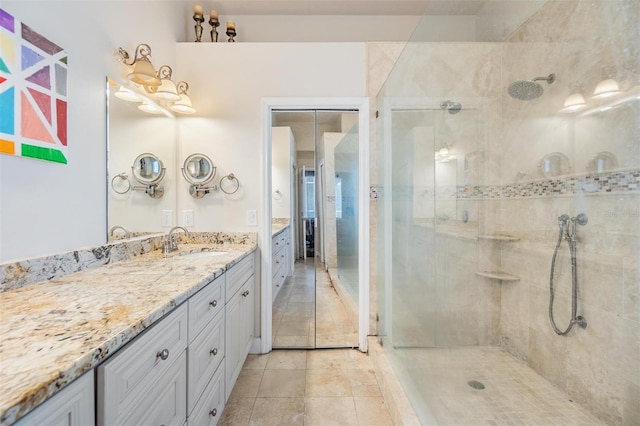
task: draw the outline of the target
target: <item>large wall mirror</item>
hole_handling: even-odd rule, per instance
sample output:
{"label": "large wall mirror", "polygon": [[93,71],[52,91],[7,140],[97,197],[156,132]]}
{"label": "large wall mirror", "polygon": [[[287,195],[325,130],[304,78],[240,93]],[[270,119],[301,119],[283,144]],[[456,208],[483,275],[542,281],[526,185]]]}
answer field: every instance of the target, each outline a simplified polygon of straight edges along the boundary
{"label": "large wall mirror", "polygon": [[275,287],[272,309],[272,347],[277,348],[358,347],[358,164],[358,111],[281,110],[272,112],[272,219],[276,230],[281,228],[282,224],[288,224],[291,247],[291,272],[279,289]]}
{"label": "large wall mirror", "polygon": [[108,162],[107,191],[108,214],[107,218],[108,240],[125,236],[127,231],[132,236],[149,233],[165,232],[175,223],[176,189],[176,118],[165,109],[147,113],[139,108],[140,102],[125,100],[119,97],[123,90],[121,86],[115,79],[107,78],[107,112],[108,116],[107,153]]}

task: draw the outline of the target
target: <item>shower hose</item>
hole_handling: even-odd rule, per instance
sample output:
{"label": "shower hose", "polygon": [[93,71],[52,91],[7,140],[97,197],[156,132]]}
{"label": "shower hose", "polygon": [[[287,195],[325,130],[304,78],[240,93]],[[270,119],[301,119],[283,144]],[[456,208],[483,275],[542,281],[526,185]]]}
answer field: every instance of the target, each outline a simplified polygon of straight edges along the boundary
{"label": "shower hose", "polygon": [[[558,240],[554,252],[551,265],[550,284],[549,320],[555,333],[559,335],[567,335],[576,323],[582,328],[586,328],[586,319],[581,316],[577,316],[577,269],[576,252],[575,217],[570,223],[568,217],[561,217],[559,220],[559,231]],[[555,294],[554,287],[554,282],[555,266],[558,253],[565,231],[566,226],[566,236],[569,246],[571,259],[572,279],[572,307],[571,320],[567,328],[563,331],[558,328],[555,322],[553,312],[553,307]],[[574,228],[572,232],[569,231],[572,224]]]}

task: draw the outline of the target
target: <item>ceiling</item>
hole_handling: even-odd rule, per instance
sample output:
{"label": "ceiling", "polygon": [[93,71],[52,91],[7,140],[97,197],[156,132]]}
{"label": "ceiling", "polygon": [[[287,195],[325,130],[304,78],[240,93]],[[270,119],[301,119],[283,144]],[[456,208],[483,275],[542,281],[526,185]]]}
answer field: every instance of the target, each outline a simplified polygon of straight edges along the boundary
{"label": "ceiling", "polygon": [[[492,3],[500,0],[364,0],[342,0],[338,1],[328,0],[255,0],[251,1],[235,0],[226,0],[216,1],[200,0],[206,11],[210,7],[215,8],[220,13],[231,15],[424,15],[476,15],[487,2]],[[192,0],[182,0],[186,3],[196,3]]]}

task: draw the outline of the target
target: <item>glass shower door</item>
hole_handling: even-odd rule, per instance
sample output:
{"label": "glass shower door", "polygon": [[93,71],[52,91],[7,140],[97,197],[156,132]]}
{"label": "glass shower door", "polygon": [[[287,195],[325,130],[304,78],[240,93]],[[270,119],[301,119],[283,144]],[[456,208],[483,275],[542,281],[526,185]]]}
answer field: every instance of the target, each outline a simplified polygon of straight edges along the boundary
{"label": "glass shower door", "polygon": [[436,265],[432,256],[428,255],[432,250],[434,243],[435,182],[434,165],[434,121],[433,112],[427,109],[397,109],[390,112],[393,147],[389,160],[391,185],[391,219],[392,223],[391,236],[392,255],[391,274],[391,308],[392,312],[391,329],[392,343],[393,347],[429,347],[435,345],[435,320],[434,316],[436,305]]}

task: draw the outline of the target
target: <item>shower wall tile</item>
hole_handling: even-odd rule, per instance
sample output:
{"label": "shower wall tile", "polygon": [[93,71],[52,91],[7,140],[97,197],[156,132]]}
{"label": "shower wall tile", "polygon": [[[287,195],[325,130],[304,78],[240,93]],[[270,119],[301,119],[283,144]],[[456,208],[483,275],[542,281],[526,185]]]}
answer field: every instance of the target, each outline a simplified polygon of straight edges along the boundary
{"label": "shower wall tile", "polygon": [[[615,315],[623,316],[623,265],[622,258],[617,256],[605,255],[601,253],[578,253],[577,255],[577,265],[578,279],[580,284],[578,298],[578,304],[581,306],[591,306],[599,310],[605,311]],[[570,261],[567,258],[563,263]],[[566,244],[563,248],[567,249]]]}
{"label": "shower wall tile", "polygon": [[640,323],[640,269],[638,256],[633,257],[625,257],[623,260],[623,317]]}

